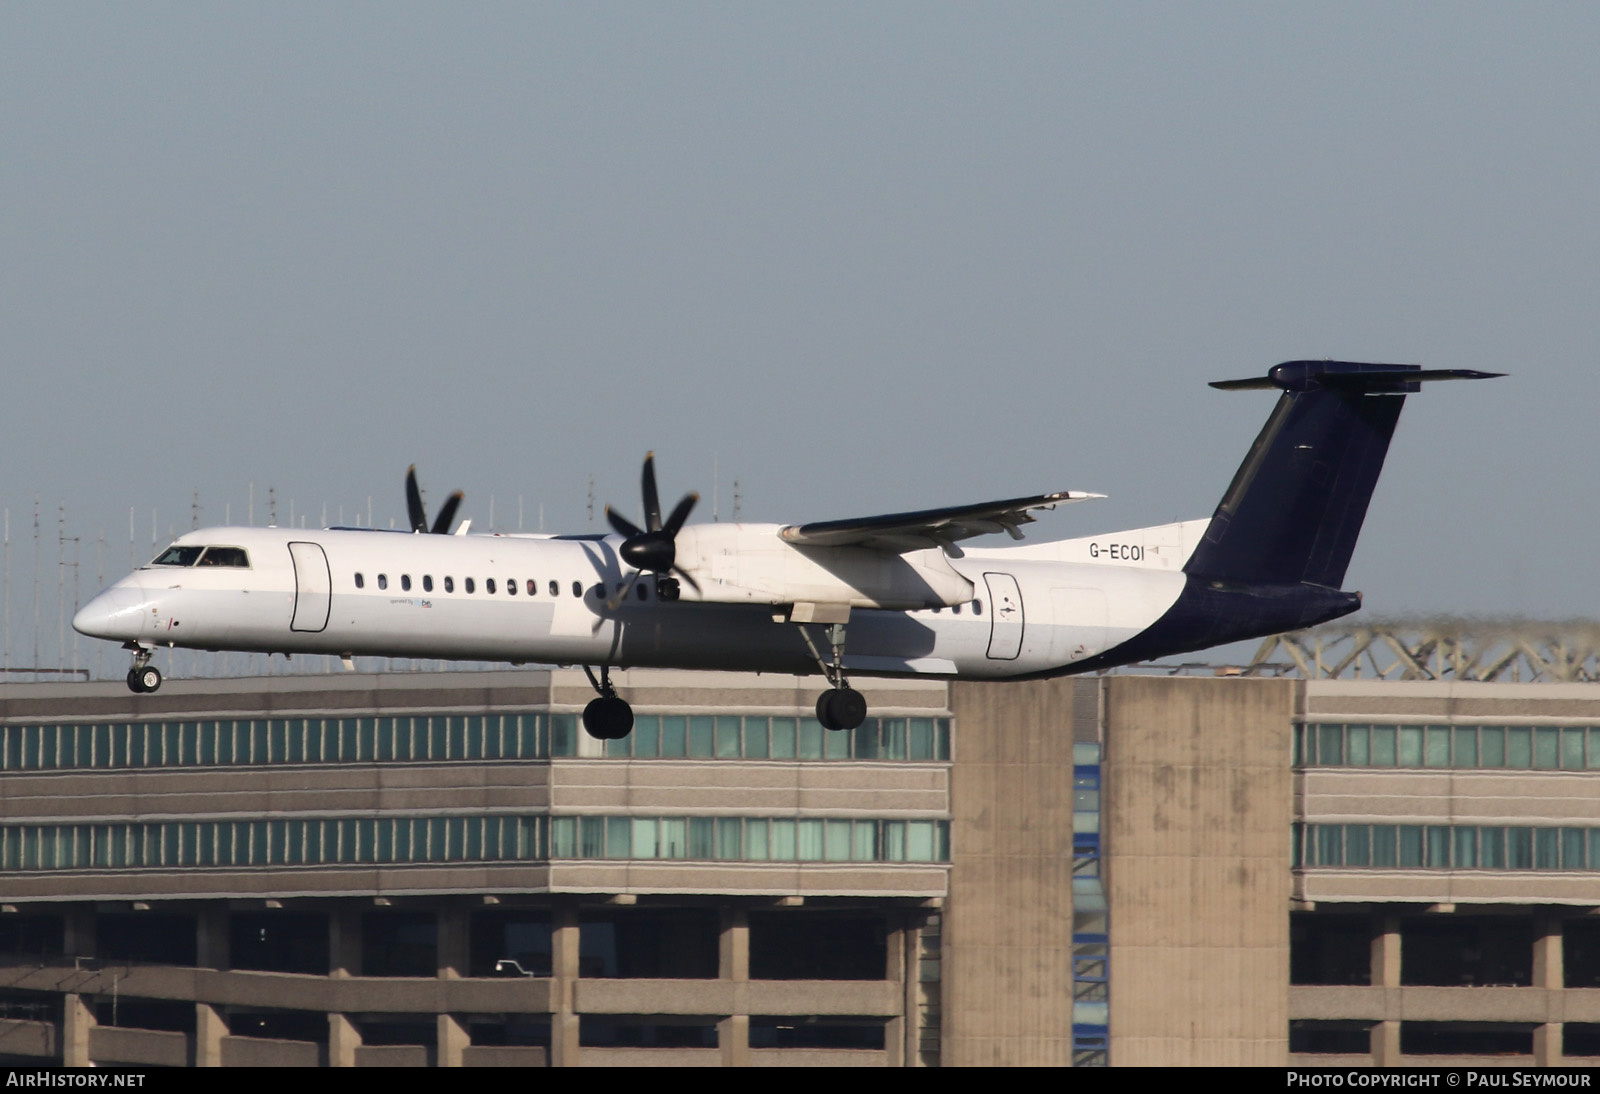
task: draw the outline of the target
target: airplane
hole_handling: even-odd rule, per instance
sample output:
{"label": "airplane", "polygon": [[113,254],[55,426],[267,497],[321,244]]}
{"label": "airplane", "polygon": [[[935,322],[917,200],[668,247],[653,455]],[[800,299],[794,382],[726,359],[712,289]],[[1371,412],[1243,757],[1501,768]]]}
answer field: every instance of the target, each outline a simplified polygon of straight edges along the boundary
{"label": "airplane", "polygon": [[75,630],[131,649],[130,690],[154,693],[163,680],[150,658],[158,647],[296,654],[364,655],[582,665],[597,695],[582,714],[586,732],[602,740],[629,734],[634,713],[610,681],[611,668],[660,667],[823,675],[828,685],[817,701],[816,718],[830,730],[850,730],[864,723],[868,707],[851,676],[1015,680],[1084,673],[1311,626],[1357,611],[1362,594],[1340,588],[1405,397],[1427,381],[1493,378],[1499,373],[1340,361],[1289,361],[1256,378],[1212,383],[1221,390],[1277,389],[1279,400],[1210,518],[1059,541],[996,548],[962,546],[970,538],[1004,531],[1017,541],[1035,513],[1104,495],[1065,491],[955,507],[804,524],[686,523],[698,496],[690,493],[662,518],[652,453],[642,466],[643,528],[608,507],[612,535],[476,534],[452,526],[462,495],[453,494],[430,524],[412,468],[406,483],[410,533],[354,528],[213,527],[184,534],[147,565],[97,595],[75,615]]}

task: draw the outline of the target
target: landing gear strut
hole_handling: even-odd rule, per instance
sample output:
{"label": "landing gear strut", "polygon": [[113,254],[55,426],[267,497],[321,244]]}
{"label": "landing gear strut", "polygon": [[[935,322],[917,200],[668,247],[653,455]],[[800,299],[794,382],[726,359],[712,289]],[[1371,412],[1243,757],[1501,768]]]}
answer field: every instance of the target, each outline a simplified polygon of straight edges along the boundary
{"label": "landing gear strut", "polygon": [[156,667],[150,664],[154,651],[149,648],[140,647],[135,650],[133,665],[126,677],[127,685],[133,693],[152,693],[158,690],[162,682],[162,675]]}
{"label": "landing gear strut", "polygon": [[846,624],[834,623],[827,627],[827,636],[832,654],[831,664],[822,657],[805,626],[801,625],[801,634],[831,686],[817,701],[816,714],[818,721],[828,730],[853,730],[864,723],[867,713],[866,699],[848,684],[842,665],[842,657],[846,640]]}
{"label": "landing gear strut", "polygon": [[585,731],[592,737],[599,740],[623,739],[630,733],[634,722],[633,713],[629,704],[618,696],[609,678],[609,666],[602,665],[598,681],[589,666],[584,666],[584,670],[599,696],[584,708],[582,720]]}

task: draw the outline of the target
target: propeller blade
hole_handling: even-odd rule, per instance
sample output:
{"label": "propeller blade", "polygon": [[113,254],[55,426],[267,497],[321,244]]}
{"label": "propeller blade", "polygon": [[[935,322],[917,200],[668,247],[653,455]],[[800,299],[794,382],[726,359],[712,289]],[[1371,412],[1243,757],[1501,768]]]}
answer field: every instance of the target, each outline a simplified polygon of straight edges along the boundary
{"label": "propeller blade", "polygon": [[644,500],[646,528],[649,532],[659,531],[662,526],[652,451],[648,453],[644,463],[642,475],[642,489]]}
{"label": "propeller blade", "polygon": [[454,491],[442,507],[431,529],[432,534],[449,534],[456,513],[464,497],[463,491]]}
{"label": "propeller blade", "polygon": [[683,498],[671,513],[664,526],[664,530],[670,535],[675,537],[699,499],[699,495],[695,493],[690,493]]}
{"label": "propeller blade", "polygon": [[671,571],[685,580],[698,594],[701,590],[697,582],[689,572],[680,567],[674,565]]}
{"label": "propeller blade", "polygon": [[429,530],[425,510],[416,478],[414,464],[408,470],[405,481],[406,497],[409,520],[413,532],[424,533]]}
{"label": "propeller blade", "polygon": [[607,610],[615,612],[628,597],[641,575],[641,571],[634,571],[620,590],[612,597],[607,599],[605,603]]}
{"label": "propeller blade", "polygon": [[646,534],[607,505],[605,512],[608,521],[616,532],[620,535],[630,538]]}

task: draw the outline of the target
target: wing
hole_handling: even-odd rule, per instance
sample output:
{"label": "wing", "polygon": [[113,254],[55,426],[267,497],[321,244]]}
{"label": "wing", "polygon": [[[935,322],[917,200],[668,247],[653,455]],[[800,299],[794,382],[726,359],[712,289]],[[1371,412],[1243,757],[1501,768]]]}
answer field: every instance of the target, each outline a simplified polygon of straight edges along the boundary
{"label": "wing", "polygon": [[862,546],[894,553],[948,546],[960,540],[1003,531],[1019,540],[1024,538],[1018,527],[1034,521],[1032,510],[1052,510],[1059,504],[1104,497],[1100,494],[1066,491],[1057,493],[963,506],[852,519],[784,526],[779,533],[783,541],[800,546],[834,547],[843,546]]}

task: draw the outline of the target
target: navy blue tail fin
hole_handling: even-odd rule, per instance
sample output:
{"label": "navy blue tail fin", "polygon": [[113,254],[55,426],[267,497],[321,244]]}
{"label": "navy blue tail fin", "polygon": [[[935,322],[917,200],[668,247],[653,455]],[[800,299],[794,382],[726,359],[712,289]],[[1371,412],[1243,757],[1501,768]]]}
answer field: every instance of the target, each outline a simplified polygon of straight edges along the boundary
{"label": "navy blue tail fin", "polygon": [[1218,382],[1211,385],[1225,390],[1280,388],[1284,393],[1237,472],[1202,540],[1183,569],[1196,577],[1228,583],[1311,584],[1336,589],[1341,586],[1407,392],[1419,391],[1421,381],[1488,378],[1499,374],[1460,370],[1424,370],[1419,366],[1327,361],[1294,361],[1275,366],[1265,378]]}

